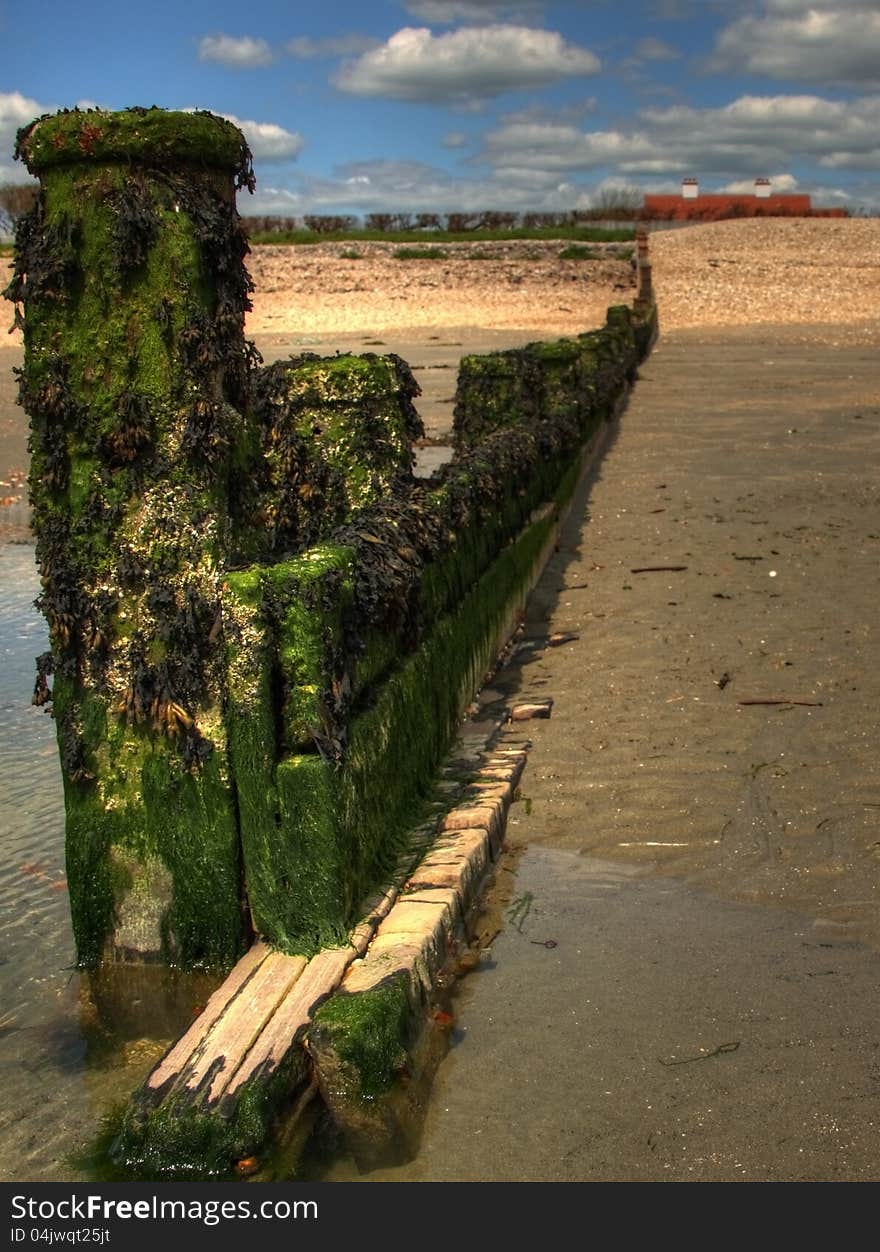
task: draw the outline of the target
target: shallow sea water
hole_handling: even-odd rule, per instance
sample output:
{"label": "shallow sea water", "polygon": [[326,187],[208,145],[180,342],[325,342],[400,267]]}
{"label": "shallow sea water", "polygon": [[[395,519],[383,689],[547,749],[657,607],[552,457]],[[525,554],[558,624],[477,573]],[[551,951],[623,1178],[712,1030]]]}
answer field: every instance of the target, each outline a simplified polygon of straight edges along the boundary
{"label": "shallow sea water", "polygon": [[39,586],[32,545],[0,545],[0,1180],[57,1181],[79,1176],[70,1158],[93,1140],[107,1114],[132,1091],[173,1036],[185,1025],[215,979],[156,971],[122,971],[115,982],[96,984],[76,968],[65,875],[63,794],[53,720],[31,704],[35,656],[47,648],[46,623],[33,605]]}

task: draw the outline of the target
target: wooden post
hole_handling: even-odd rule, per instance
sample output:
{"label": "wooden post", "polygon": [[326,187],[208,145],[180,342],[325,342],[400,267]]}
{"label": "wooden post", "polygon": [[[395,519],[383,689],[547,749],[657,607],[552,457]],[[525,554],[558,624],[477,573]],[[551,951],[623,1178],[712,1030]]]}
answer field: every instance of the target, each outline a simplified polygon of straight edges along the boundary
{"label": "wooden post", "polygon": [[649,256],[649,235],[647,226],[641,224],[636,230],[637,274],[637,294],[634,304],[637,312],[643,312],[653,303],[654,297],[652,281],[652,268]]}
{"label": "wooden post", "polygon": [[18,231],[15,273],[8,294],[23,315],[25,358],[20,391],[32,430],[31,496],[42,590],[39,603],[50,625],[51,652],[39,661],[35,703],[54,702],[67,812],[67,868],[78,959],[85,966],[108,960],[159,960],[184,965],[224,965],[236,959],[246,942],[236,812],[222,716],[226,669],[218,600],[230,531],[230,484],[239,461],[248,358],[242,330],[250,283],[243,261],[247,248],[234,204],[234,186],[252,182],[250,155],[238,129],[211,114],[135,109],[117,113],[72,110],[41,118],[19,133],[17,155],[42,182],[38,202]]}

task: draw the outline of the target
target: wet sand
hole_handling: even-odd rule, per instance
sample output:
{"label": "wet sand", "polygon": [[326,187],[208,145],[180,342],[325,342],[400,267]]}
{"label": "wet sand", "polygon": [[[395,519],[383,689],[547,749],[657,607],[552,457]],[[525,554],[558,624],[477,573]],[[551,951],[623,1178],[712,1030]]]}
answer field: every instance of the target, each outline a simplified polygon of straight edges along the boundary
{"label": "wet sand", "polygon": [[420,1153],[410,1164],[362,1173],[343,1155],[328,1165],[312,1160],[314,1176],[332,1181],[485,1181],[604,1182],[865,1181],[878,1179],[876,1021],[877,957],[858,944],[820,941],[806,918],[779,909],[734,903],[676,880],[643,878],[635,868],[537,844],[527,849],[516,874],[513,902],[530,905],[521,926],[508,924],[482,965],[465,979],[454,1003],[456,1025],[452,1047],[434,1082]]}
{"label": "wet sand", "polygon": [[[880,514],[875,469],[880,437],[875,347],[825,331],[788,327],[665,334],[645,365],[612,444],[581,496],[559,547],[529,604],[525,640],[568,631],[580,636],[562,647],[526,648],[491,683],[504,696],[553,696],[553,717],[527,724],[534,745],[508,830],[508,844],[523,853],[512,882],[503,861],[496,875],[507,926],[457,996],[457,1043],[437,1075],[420,1154],[409,1164],[362,1175],[374,1180],[851,1180],[878,1179],[876,1005],[880,942],[880,794],[875,763],[880,682],[876,648]],[[339,1179],[360,1176],[343,1157],[323,1176]]]}
{"label": "wet sand", "polygon": [[[535,745],[508,834],[525,851],[508,895],[534,904],[521,931],[510,923],[458,995],[458,1043],[438,1075],[422,1151],[411,1165],[365,1178],[877,1179],[875,1003],[880,942],[880,804],[874,750],[880,678],[876,645],[880,513],[874,468],[880,437],[880,400],[876,389],[877,321],[861,321],[854,307],[850,323],[666,329],[528,609],[527,637],[572,630],[579,638],[560,648],[527,650],[494,684],[507,694],[553,695],[553,718],[529,725]],[[267,359],[305,350],[395,350],[419,368],[429,432],[439,437],[447,423],[458,355],[536,338],[534,329],[280,331],[257,340]],[[0,351],[0,477],[24,466],[23,416],[10,405],[15,347]],[[352,1176],[344,1160],[328,1176]]]}
{"label": "wet sand", "polygon": [[533,599],[529,631],[576,630],[581,638],[522,667],[521,681],[540,685],[557,700],[551,723],[534,723],[530,816],[521,818],[524,837],[689,877],[744,897],[810,909],[825,934],[865,940],[880,948],[880,804],[874,752],[880,687],[876,638],[880,580],[880,494],[874,469],[880,449],[880,399],[876,387],[876,347],[803,337],[795,327],[770,331],[680,331],[664,336],[644,367],[615,442],[604,459],[580,513]]}

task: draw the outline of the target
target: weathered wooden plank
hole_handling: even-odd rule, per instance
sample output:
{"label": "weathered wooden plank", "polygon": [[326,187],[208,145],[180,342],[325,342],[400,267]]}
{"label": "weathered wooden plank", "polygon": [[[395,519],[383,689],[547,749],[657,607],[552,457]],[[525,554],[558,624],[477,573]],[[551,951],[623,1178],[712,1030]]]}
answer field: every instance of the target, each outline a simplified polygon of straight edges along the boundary
{"label": "weathered wooden plank", "polygon": [[308,960],[304,957],[293,957],[272,951],[227,1005],[226,1010],[204,1037],[183,1069],[173,1091],[175,1098],[204,1096],[208,1104],[217,1101],[232,1076],[284,996],[305,968]]}
{"label": "weathered wooden plank", "polygon": [[181,1037],[161,1059],[146,1080],[146,1089],[158,1091],[175,1078],[199,1046],[208,1032],[242,988],[253,975],[267,956],[271,954],[273,948],[259,939],[238,962],[224,981],[211,996],[203,1011]]}
{"label": "weathered wooden plank", "polygon": [[363,918],[352,934],[350,944],[341,948],[324,950],[311,959],[302,974],[278,1005],[263,1031],[228,1082],[224,1103],[234,1100],[243,1087],[259,1072],[261,1082],[266,1081],[278,1070],[291,1048],[301,1046],[301,1038],[315,1010],[339,985],[350,962],[363,955],[381,921],[390,913],[398,895],[397,885],[369,897],[363,908]]}
{"label": "weathered wooden plank", "polygon": [[292,1048],[300,1046],[299,1036],[308,1024],[312,1013],[338,986],[347,967],[357,954],[355,949],[350,947],[326,949],[312,958],[299,979],[276,1006],[271,1017],[228,1081],[225,1091],[224,1105],[235,1099],[248,1082],[257,1074],[264,1085],[279,1068]]}

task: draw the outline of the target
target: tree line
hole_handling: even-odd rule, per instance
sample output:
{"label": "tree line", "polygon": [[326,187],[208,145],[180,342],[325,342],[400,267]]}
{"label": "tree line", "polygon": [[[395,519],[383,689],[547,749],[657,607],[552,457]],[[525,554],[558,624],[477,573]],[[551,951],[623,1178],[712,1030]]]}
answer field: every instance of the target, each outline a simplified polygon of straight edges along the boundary
{"label": "tree line", "polygon": [[249,234],[287,233],[304,229],[319,234],[331,234],[360,229],[385,234],[409,231],[468,233],[479,231],[536,230],[607,220],[631,221],[637,215],[632,207],[621,207],[617,213],[604,208],[556,212],[519,212],[496,210],[485,210],[468,212],[432,213],[379,212],[369,213],[361,218],[355,215],[327,215],[307,214],[301,217],[249,214],[245,219]]}

